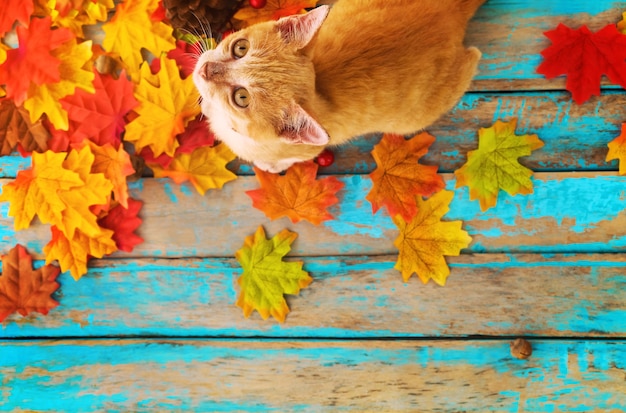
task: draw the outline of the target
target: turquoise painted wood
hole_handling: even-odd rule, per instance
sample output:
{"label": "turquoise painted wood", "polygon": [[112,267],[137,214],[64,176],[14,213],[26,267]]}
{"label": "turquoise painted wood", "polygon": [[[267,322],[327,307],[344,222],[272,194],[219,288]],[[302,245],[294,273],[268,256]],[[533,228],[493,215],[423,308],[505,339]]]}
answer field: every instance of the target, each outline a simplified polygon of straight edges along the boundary
{"label": "turquoise painted wood", "polygon": [[0,344],[0,373],[3,377],[0,402],[0,411],[14,411],[15,407],[44,412],[72,411],[76,412],[119,411],[117,406],[125,406],[125,411],[280,412],[292,411],[315,412],[338,411],[405,412],[410,411],[463,412],[623,412],[626,408],[626,394],[623,389],[626,348],[621,342],[576,340],[550,341],[537,340],[531,361],[516,360],[509,356],[509,341],[399,341],[389,342],[367,341],[251,341],[242,339],[225,341],[201,340],[98,340],[83,342],[28,341]]}
{"label": "turquoise painted wood", "polygon": [[[398,235],[397,228],[384,210],[373,215],[370,203],[365,198],[372,185],[368,177],[360,175],[340,176],[346,187],[339,193],[341,203],[329,209],[335,218],[316,227],[306,222],[292,224],[286,217],[272,222],[260,211],[255,209],[245,192],[259,187],[255,177],[241,177],[221,190],[200,197],[190,185],[176,185],[166,180],[144,179],[133,186],[132,196],[145,202],[141,215],[144,221],[138,233],[146,240],[131,254],[120,254],[119,257],[231,257],[241,246],[245,237],[253,233],[262,224],[272,236],[286,227],[300,234],[292,247],[293,256],[356,255],[396,254],[397,250],[393,243]],[[626,233],[623,229],[626,221],[626,178],[612,173],[552,174],[536,173],[533,179],[534,193],[526,196],[511,196],[501,191],[497,206],[482,213],[477,201],[471,201],[466,187],[456,189],[452,175],[444,175],[448,189],[456,192],[445,220],[462,220],[464,229],[474,238],[466,252],[482,253],[507,252],[566,253],[583,252],[622,252],[626,245]],[[39,225],[32,230],[15,232],[6,205],[0,206],[0,239],[6,246],[17,240],[39,254],[50,237],[48,227]]]}
{"label": "turquoise painted wood", "polygon": [[280,324],[273,320],[262,322],[258,313],[245,320],[235,303],[238,289],[235,283],[242,271],[235,259],[187,259],[184,266],[177,260],[105,260],[96,262],[91,272],[77,283],[67,274],[60,278],[61,288],[59,294],[62,305],[45,317],[34,315],[24,318],[16,314],[0,332],[0,337],[32,337],[178,336],[193,337],[352,338],[367,339],[387,337],[406,338],[527,335],[531,336],[572,337],[580,336],[620,338],[626,335],[626,310],[624,303],[626,284],[626,258],[621,254],[575,254],[567,255],[529,254],[479,254],[450,258],[451,274],[445,288],[433,284],[423,285],[416,277],[406,284],[394,267],[396,256],[303,258],[304,266],[315,282],[299,295],[287,298],[291,308],[287,323]]}
{"label": "turquoise painted wood", "polygon": [[[61,289],[54,295],[62,304],[48,315],[12,316],[0,326],[0,412],[189,411],[232,412],[342,411],[365,412],[625,412],[626,402],[626,177],[617,176],[618,163],[606,161],[607,143],[617,136],[626,117],[626,92],[604,80],[601,95],[580,106],[572,103],[563,78],[547,80],[536,73],[541,51],[551,43],[542,33],[562,22],[574,28],[584,24],[594,30],[621,20],[626,3],[613,0],[489,0],[470,23],[466,42],[484,52],[473,86],[452,111],[427,130],[438,139],[422,162],[437,165],[454,197],[446,220],[461,220],[474,241],[459,257],[448,257],[451,274],[445,287],[422,283],[414,277],[406,284],[394,268],[396,229],[384,211],[374,215],[365,197],[372,184],[366,175],[375,168],[370,152],[380,136],[367,136],[335,151],[336,163],[320,172],[338,176],[346,185],[332,211],[336,219],[317,227],[284,219],[271,222],[252,206],[245,192],[258,186],[249,166],[235,161],[229,166],[241,176],[222,190],[199,196],[191,187],[149,177],[132,184],[132,195],[145,203],[140,233],[147,241],[133,252],[94,262],[91,271],[77,283],[67,274],[60,275]],[[260,224],[272,235],[286,227],[299,233],[289,259],[301,259],[315,281],[297,296],[287,296],[291,311],[284,325],[254,314],[247,320],[235,305],[240,269],[233,254]],[[518,133],[537,133],[546,145],[521,161],[535,171],[533,195],[513,197],[502,193],[496,207],[483,213],[465,188],[456,189],[452,172],[465,163],[467,152],[477,147],[477,129],[518,117]],[[15,234],[6,204],[0,204],[0,254],[20,241],[39,258],[50,233],[45,225]],[[0,185],[4,185],[31,162],[16,155],[0,158]],[[529,338],[534,350],[529,360],[516,360],[509,351],[509,341],[520,336]],[[97,43],[103,39],[100,27],[89,32]]]}

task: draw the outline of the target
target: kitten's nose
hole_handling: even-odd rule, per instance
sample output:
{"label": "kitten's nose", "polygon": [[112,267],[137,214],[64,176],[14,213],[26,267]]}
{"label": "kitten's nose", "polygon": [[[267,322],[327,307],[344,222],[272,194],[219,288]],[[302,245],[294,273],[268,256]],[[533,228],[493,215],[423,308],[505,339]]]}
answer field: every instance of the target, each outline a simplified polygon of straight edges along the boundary
{"label": "kitten's nose", "polygon": [[206,62],[201,66],[200,70],[200,74],[201,78],[207,81],[216,76],[222,75],[224,72],[224,64],[217,62]]}

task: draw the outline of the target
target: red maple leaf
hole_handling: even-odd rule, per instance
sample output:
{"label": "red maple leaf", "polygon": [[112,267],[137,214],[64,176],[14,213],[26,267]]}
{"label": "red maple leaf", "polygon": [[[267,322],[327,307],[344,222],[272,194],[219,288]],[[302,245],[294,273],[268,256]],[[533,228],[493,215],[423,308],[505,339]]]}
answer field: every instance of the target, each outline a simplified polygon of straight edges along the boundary
{"label": "red maple leaf", "polygon": [[215,142],[214,136],[210,131],[205,121],[201,119],[201,115],[190,121],[183,133],[179,134],[176,138],[179,144],[175,152],[175,156],[171,157],[164,153],[157,157],[155,157],[151,147],[144,148],[139,154],[146,162],[149,165],[158,165],[165,169],[169,167],[176,156],[182,154],[192,154],[196,149],[207,146],[213,146]]}
{"label": "red maple leaf", "polygon": [[125,116],[139,104],[133,95],[133,83],[127,79],[123,71],[117,80],[109,75],[101,75],[95,70],[95,76],[94,81],[95,93],[90,93],[77,87],[75,94],[61,99],[61,105],[68,112],[69,127],[67,131],[57,130],[50,125],[53,137],[48,145],[56,151],[67,151],[71,145],[81,143],[84,139],[88,139],[99,146],[103,146],[108,143],[117,149],[121,142],[121,136],[126,125]]}
{"label": "red maple leaf", "polygon": [[563,75],[567,75],[566,89],[570,91],[576,103],[581,104],[587,100],[593,95],[600,96],[600,82],[603,74],[608,76],[611,81],[626,88],[626,36],[620,33],[614,24],[610,24],[594,34],[585,26],[574,30],[560,23],[557,29],[543,33],[552,41],[552,45],[540,52],[544,58],[543,63],[538,67],[537,72],[545,75],[548,79]]}
{"label": "red maple leaf", "polygon": [[60,78],[59,66],[61,61],[52,55],[51,51],[74,37],[70,30],[63,28],[51,29],[51,17],[41,19],[37,18],[32,19],[28,29],[18,25],[16,30],[19,42],[18,48],[8,50],[6,60],[0,67],[0,84],[6,84],[7,98],[14,98],[16,105],[20,106],[26,98],[29,87],[32,82],[38,85],[59,82]]}
{"label": "red maple leaf", "polygon": [[98,222],[101,227],[114,231],[113,238],[119,250],[131,253],[135,246],[143,242],[143,238],[133,233],[142,224],[142,219],[137,216],[143,204],[142,202],[128,198],[128,210],[119,204],[111,209],[105,217],[101,218]]}
{"label": "red maple leaf", "polygon": [[[198,44],[191,44],[182,40],[176,40],[176,48],[171,50],[167,53],[167,57],[176,61],[180,71],[181,78],[185,78],[192,74],[198,59],[198,52],[202,47]],[[155,74],[159,72],[161,66],[160,59],[153,59],[150,65],[151,72]]]}
{"label": "red maple leaf", "polygon": [[23,246],[18,244],[15,248],[11,249],[9,254],[2,256],[2,276],[0,276],[0,323],[11,313],[17,312],[24,316],[35,311],[44,314],[60,304],[50,296],[60,287],[56,280],[60,272],[59,268],[51,265],[46,265],[36,270],[32,270],[32,258]]}
{"label": "red maple leaf", "polygon": [[25,26],[28,26],[30,17],[34,10],[34,5],[33,0],[3,0],[2,9],[2,13],[0,13],[0,37],[4,36],[7,32],[11,30],[15,21],[18,21]]}

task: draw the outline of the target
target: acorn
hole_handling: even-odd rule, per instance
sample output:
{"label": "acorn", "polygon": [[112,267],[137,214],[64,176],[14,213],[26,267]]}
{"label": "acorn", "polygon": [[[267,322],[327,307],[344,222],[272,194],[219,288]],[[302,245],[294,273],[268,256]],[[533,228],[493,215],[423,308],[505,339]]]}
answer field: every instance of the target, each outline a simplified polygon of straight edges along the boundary
{"label": "acorn", "polygon": [[528,359],[532,354],[532,347],[530,343],[526,340],[522,338],[518,338],[511,342],[510,345],[511,355],[516,358],[521,359]]}

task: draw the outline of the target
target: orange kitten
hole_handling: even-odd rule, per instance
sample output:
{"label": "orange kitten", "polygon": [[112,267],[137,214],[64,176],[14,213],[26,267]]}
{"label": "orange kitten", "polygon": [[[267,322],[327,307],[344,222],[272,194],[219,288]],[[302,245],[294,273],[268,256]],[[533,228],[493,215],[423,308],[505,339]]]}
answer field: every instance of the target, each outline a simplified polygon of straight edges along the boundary
{"label": "orange kitten", "polygon": [[475,72],[481,53],[475,48],[464,48],[463,40],[467,22],[485,0],[339,0],[333,7],[320,6],[306,14],[288,17],[276,21],[257,24],[230,35],[215,48],[202,54],[192,75],[202,98],[202,111],[209,118],[212,131],[240,157],[267,171],[279,172],[298,162],[315,158],[326,145],[339,145],[356,136],[374,132],[408,134],[425,128],[453,106],[467,89]]}

